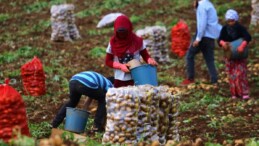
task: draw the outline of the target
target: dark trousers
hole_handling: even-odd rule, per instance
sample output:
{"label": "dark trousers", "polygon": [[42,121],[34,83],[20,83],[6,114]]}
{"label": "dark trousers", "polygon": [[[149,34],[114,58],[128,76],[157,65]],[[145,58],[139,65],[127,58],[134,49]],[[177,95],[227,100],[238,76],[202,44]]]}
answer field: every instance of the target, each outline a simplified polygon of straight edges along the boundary
{"label": "dark trousers", "polygon": [[205,37],[204,36],[200,42],[198,47],[193,47],[191,43],[191,45],[187,52],[186,58],[187,66],[187,75],[188,79],[189,79],[193,80],[195,76],[195,68],[194,70],[195,63],[194,59],[196,54],[200,52],[201,51],[206,62],[207,67],[209,71],[211,82],[212,83],[216,83],[218,78],[216,68],[214,62],[214,54],[215,44],[215,40],[210,38]]}
{"label": "dark trousers", "polygon": [[114,87],[116,88],[128,86],[133,86],[134,85],[134,81],[132,80],[127,81],[123,81],[115,79],[114,82]]}
{"label": "dark trousers", "polygon": [[73,80],[69,82],[69,87],[70,93],[69,98],[70,98],[68,102],[63,105],[57,114],[52,123],[53,128],[55,128],[59,126],[62,122],[64,119],[66,115],[66,107],[70,107],[75,108],[78,104],[82,95],[85,95],[89,97],[98,101],[98,106],[95,117],[94,121],[95,127],[99,129],[103,129],[104,128],[103,126],[106,120],[106,103],[105,98],[106,92],[104,92],[101,88],[97,89],[93,89],[88,87],[84,85],[78,81],[74,80]]}

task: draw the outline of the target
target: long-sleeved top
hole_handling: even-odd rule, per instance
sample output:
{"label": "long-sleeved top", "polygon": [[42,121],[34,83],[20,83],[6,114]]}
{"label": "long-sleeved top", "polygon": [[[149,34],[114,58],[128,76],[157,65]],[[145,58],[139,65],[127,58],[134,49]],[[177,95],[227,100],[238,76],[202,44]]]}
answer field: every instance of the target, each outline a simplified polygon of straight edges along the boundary
{"label": "long-sleeved top", "polygon": [[216,39],[219,37],[220,31],[222,27],[218,22],[218,18],[216,10],[213,5],[209,0],[203,0],[199,1],[196,13],[197,27],[197,31],[196,40],[199,41],[203,38],[201,37],[206,37],[214,39]]}
{"label": "long-sleeved top", "polygon": [[220,35],[218,41],[218,43],[222,40],[226,42],[231,42],[240,38],[243,38],[245,41],[250,42],[251,40],[251,36],[246,29],[246,28],[237,22],[236,23],[234,26],[229,26],[227,25],[223,26],[222,31],[221,29]]}
{"label": "long-sleeved top", "polygon": [[72,80],[76,80],[80,82],[84,85],[90,88],[95,89],[101,88],[102,89],[105,91],[109,90],[108,89],[113,87],[113,84],[106,78],[100,74],[92,71],[84,71],[86,72],[82,72],[75,75],[70,79]]}
{"label": "long-sleeved top", "polygon": [[[114,55],[111,50],[111,47],[110,42],[106,50],[106,57],[105,64],[110,67],[113,68],[113,62],[119,62],[124,64],[133,59],[139,60],[140,62],[140,55],[144,60],[146,63],[150,56],[147,51],[145,46],[147,45],[145,44],[144,43],[141,49],[137,51],[132,55],[132,58],[129,58],[126,60],[123,59],[122,62],[121,62],[119,57]],[[115,79],[123,81],[127,81],[132,80],[132,77],[130,73],[126,73],[122,71],[119,69],[114,69],[114,73],[115,73],[114,77]]]}

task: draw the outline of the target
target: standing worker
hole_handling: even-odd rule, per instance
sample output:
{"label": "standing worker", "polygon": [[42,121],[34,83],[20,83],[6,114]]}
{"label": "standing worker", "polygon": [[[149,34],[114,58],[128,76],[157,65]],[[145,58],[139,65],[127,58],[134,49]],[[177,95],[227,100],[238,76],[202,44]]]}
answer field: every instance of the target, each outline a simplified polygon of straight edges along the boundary
{"label": "standing worker", "polygon": [[61,124],[64,119],[66,115],[66,107],[70,107],[75,108],[78,104],[82,95],[88,96],[90,99],[94,99],[98,101],[98,105],[94,120],[94,125],[92,130],[95,132],[100,132],[104,131],[104,124],[106,120],[106,104],[105,97],[108,89],[113,87],[113,77],[108,78],[108,79],[101,75],[101,74],[91,71],[87,71],[76,74],[72,77],[69,83],[69,101],[63,105],[57,114],[52,123],[52,128],[56,128]]}
{"label": "standing worker", "polygon": [[131,76],[130,71],[128,68],[129,66],[127,63],[133,59],[140,61],[140,57],[141,55],[145,62],[152,65],[157,65],[157,62],[152,58],[151,58],[143,44],[143,39],[137,36],[133,31],[133,27],[131,22],[127,16],[123,15],[117,18],[114,23],[114,34],[111,38],[108,46],[106,52],[106,59],[105,61],[106,65],[114,69],[114,74],[115,72],[114,79],[115,77],[114,85],[116,88],[119,87],[131,85],[134,85],[134,82]]}
{"label": "standing worker", "polygon": [[217,83],[217,78],[218,80],[216,68],[214,62],[214,57],[215,39],[217,39],[219,35],[222,26],[218,24],[218,18],[216,10],[210,0],[195,0],[194,2],[194,6],[196,10],[197,31],[195,36],[189,49],[188,50],[186,58],[187,64],[187,79],[186,79],[180,84],[183,85],[187,85],[193,83],[194,83],[195,71],[194,67],[195,65],[194,59],[196,54],[200,52],[201,51],[206,62],[206,64],[208,68],[210,76],[210,81],[212,84]]}
{"label": "standing worker", "polygon": [[[249,90],[247,74],[247,58],[241,58],[231,59],[225,58],[226,70],[229,78],[230,92],[231,90],[232,99],[237,99],[235,98],[240,97],[243,99],[249,99]],[[218,41],[220,46],[224,48],[226,50],[228,49],[228,45],[229,43],[238,39],[243,39],[242,43],[238,46],[237,50],[239,54],[244,52],[246,47],[251,40],[251,36],[245,27],[239,23],[239,17],[238,12],[232,9],[230,9],[226,12],[225,17],[227,24],[223,26],[222,30],[221,31],[220,36]]]}

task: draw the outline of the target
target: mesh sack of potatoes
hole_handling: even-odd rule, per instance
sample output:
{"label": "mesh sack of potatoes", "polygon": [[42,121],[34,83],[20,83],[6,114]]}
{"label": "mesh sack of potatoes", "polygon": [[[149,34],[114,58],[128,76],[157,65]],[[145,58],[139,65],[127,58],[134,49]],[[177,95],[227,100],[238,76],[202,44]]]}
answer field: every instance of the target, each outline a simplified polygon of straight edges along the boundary
{"label": "mesh sack of potatoes", "polygon": [[51,25],[52,29],[51,40],[54,41],[70,41],[81,38],[80,37],[79,32],[75,24],[74,8],[75,8],[73,4],[63,4],[59,5],[53,5],[51,8]]}
{"label": "mesh sack of potatoes", "polygon": [[168,117],[172,104],[172,96],[169,90],[169,87],[167,86],[160,86],[156,88],[159,91],[157,95],[160,99],[159,106],[158,114],[159,118],[159,122],[158,131],[159,141],[161,144],[165,144],[166,142],[166,134],[168,130],[169,126],[169,115]]}
{"label": "mesh sack of potatoes", "polygon": [[150,107],[150,119],[151,127],[150,129],[152,137],[151,138],[152,141],[158,141],[159,137],[158,136],[159,120],[158,111],[159,113],[159,105],[160,99],[158,95],[157,97],[157,95],[159,91],[155,88],[154,89],[155,94],[152,98],[151,104]]}
{"label": "mesh sack of potatoes", "polygon": [[160,52],[160,54],[156,56],[155,57],[160,60],[157,61],[161,63],[168,62],[169,60],[169,56],[168,41],[166,39],[166,28],[164,27],[155,27],[153,30],[154,43],[154,47],[153,48],[154,52]]}
{"label": "mesh sack of potatoes", "polygon": [[144,29],[139,30],[135,33],[139,36],[143,38],[145,44],[147,49],[153,59],[154,58],[157,62],[161,63],[165,63],[169,61],[169,55],[168,42],[166,38],[166,28],[161,26],[154,26],[150,27],[147,27]]}
{"label": "mesh sack of potatoes", "polygon": [[257,26],[258,24],[259,26],[259,1],[257,0],[252,0],[251,3],[252,10],[251,15],[251,25]]}
{"label": "mesh sack of potatoes", "polygon": [[138,88],[140,92],[139,97],[140,104],[138,114],[138,119],[137,136],[137,140],[139,141],[143,140],[146,142],[150,142],[152,141],[151,138],[153,134],[151,130],[151,115],[150,117],[151,112],[151,108],[150,108],[152,101],[152,99],[155,94],[155,90],[153,86],[149,85],[143,85],[136,87]]}
{"label": "mesh sack of potatoes", "polygon": [[51,40],[54,41],[61,41],[59,42],[68,41],[72,41],[69,35],[69,33],[67,29],[68,24],[65,22],[56,22],[51,24],[53,25],[51,26],[52,28]]}
{"label": "mesh sack of potatoes", "polygon": [[178,127],[178,123],[179,123],[177,119],[177,117],[179,114],[179,106],[180,102],[179,104],[180,95],[173,95],[172,98],[173,102],[171,103],[173,103],[170,109],[169,116],[169,128],[166,135],[167,140],[174,140],[178,141],[180,140]]}
{"label": "mesh sack of potatoes", "polygon": [[139,100],[138,96],[140,95],[139,90],[136,89],[138,88],[130,87],[123,87],[121,88],[113,88],[109,89],[106,95],[107,118],[107,122],[105,132],[103,136],[102,142],[105,144],[136,144],[137,142],[136,136],[137,130],[137,125],[139,106]]}
{"label": "mesh sack of potatoes", "polygon": [[143,140],[148,143],[159,140],[160,144],[165,144],[166,140],[166,133],[168,129],[169,125],[169,119],[168,115],[170,112],[171,107],[173,98],[169,90],[168,86],[162,86],[156,87],[149,85],[141,85],[139,86],[132,86],[117,88],[113,88],[109,89],[106,95],[107,119],[106,130],[103,136],[103,144],[135,144],[138,142]]}

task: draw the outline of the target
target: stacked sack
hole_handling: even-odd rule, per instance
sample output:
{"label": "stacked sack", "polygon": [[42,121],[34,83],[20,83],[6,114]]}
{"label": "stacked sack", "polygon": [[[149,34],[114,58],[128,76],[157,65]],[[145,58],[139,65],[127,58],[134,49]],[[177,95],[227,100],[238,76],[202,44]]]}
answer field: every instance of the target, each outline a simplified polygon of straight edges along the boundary
{"label": "stacked sack", "polygon": [[179,133],[177,116],[179,115],[179,111],[178,111],[180,102],[179,104],[180,96],[178,95],[173,95],[172,98],[173,103],[170,109],[169,114],[169,128],[166,135],[167,136],[167,140],[171,140],[180,141]]}
{"label": "stacked sack", "polygon": [[8,142],[12,137],[13,139],[13,131],[16,127],[21,129],[21,134],[25,135],[30,136],[30,134],[27,121],[25,105],[21,96],[15,89],[8,85],[9,81],[7,80],[6,79],[6,84],[0,85],[0,139],[2,139],[6,142]]}
{"label": "stacked sack", "polygon": [[103,144],[131,144],[133,145],[143,140],[148,143],[159,140],[160,144],[165,144],[166,140],[166,133],[169,127],[169,119],[168,115],[171,108],[172,102],[172,96],[167,86],[162,86],[156,87],[149,85],[141,85],[139,86],[132,86],[117,88],[110,88],[106,94],[107,112],[107,121],[105,133],[103,137]]}
{"label": "stacked sack", "polygon": [[80,35],[78,30],[75,24],[74,7],[74,5],[70,4],[63,4],[61,5],[53,5],[51,8],[51,19],[52,29],[51,40],[54,41],[62,41],[60,42],[66,41],[70,41],[75,40],[80,38]]}
{"label": "stacked sack", "polygon": [[171,48],[172,52],[178,56],[181,57],[185,56],[186,53],[190,45],[190,31],[188,25],[182,20],[180,20],[176,25],[172,27],[171,32],[172,45]]}
{"label": "stacked sack", "polygon": [[139,97],[140,105],[140,107],[138,113],[138,119],[137,136],[137,140],[139,141],[143,140],[150,143],[150,142],[154,141],[152,135],[156,135],[156,131],[152,130],[151,121],[151,116],[152,112],[150,106],[152,103],[153,98],[156,93],[155,88],[154,90],[153,86],[146,85],[142,85],[138,87],[140,91]]}
{"label": "stacked sack", "polygon": [[156,88],[159,90],[159,91],[157,95],[155,96],[158,96],[160,100],[159,105],[159,109],[158,113],[159,119],[159,124],[158,131],[159,141],[161,144],[165,144],[166,142],[166,135],[169,128],[169,116],[170,110],[172,106],[172,96],[169,90],[169,87],[167,86],[160,86]]}
{"label": "stacked sack", "polygon": [[107,119],[106,128],[105,132],[103,136],[103,143],[122,144],[131,144],[133,145],[137,143],[137,137],[136,139],[138,120],[139,100],[138,95],[139,97],[139,91],[135,89],[124,87],[126,88],[113,88],[109,89],[106,95]]}
{"label": "stacked sack", "polygon": [[44,95],[46,93],[45,80],[45,76],[42,64],[40,60],[36,57],[33,58],[33,59],[25,64],[21,67],[21,74],[24,90],[25,94],[36,96]]}
{"label": "stacked sack", "polygon": [[168,42],[166,39],[166,28],[161,26],[154,26],[150,27],[146,27],[145,29],[139,30],[135,33],[139,36],[143,38],[144,42],[145,45],[152,58],[154,58],[157,62],[162,63],[167,63],[169,60],[169,55]]}
{"label": "stacked sack", "polygon": [[251,15],[251,20],[250,24],[255,26],[259,25],[259,0],[252,0],[251,3],[252,10]]}
{"label": "stacked sack", "polygon": [[157,95],[159,91],[155,88],[154,87],[154,91],[155,93],[153,97],[152,96],[152,101],[150,107],[151,112],[150,116],[152,117],[150,117],[151,129],[150,129],[152,136],[152,141],[158,141],[159,139],[158,135],[159,121],[159,115],[158,117],[159,109],[160,98],[159,96],[155,96]]}

